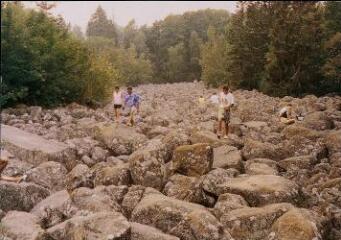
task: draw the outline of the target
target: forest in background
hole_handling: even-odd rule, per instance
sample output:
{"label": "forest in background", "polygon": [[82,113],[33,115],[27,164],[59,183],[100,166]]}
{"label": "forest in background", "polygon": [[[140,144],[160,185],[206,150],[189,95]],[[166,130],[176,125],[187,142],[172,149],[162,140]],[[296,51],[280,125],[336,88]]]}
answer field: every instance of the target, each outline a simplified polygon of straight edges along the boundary
{"label": "forest in background", "polygon": [[1,67],[2,83],[1,106],[12,106],[19,103],[48,106],[53,106],[74,102],[86,103],[91,101],[100,102],[107,100],[114,86],[133,85],[144,83],[159,83],[201,80],[208,86],[216,87],[222,84],[228,84],[234,89],[256,89],[274,96],[314,94],[320,95],[332,92],[341,93],[341,2],[239,2],[236,12],[232,14],[224,10],[215,10],[211,9],[188,12],[181,15],[170,15],[164,19],[156,22],[151,26],[138,26],[133,19],[124,27],[117,25],[113,20],[108,18],[104,9],[99,6],[89,20],[86,32],[82,33],[81,27],[68,25],[61,16],[54,16],[49,12],[54,5],[45,1],[37,2],[38,10],[26,9],[20,1],[12,2],[1,1]]}

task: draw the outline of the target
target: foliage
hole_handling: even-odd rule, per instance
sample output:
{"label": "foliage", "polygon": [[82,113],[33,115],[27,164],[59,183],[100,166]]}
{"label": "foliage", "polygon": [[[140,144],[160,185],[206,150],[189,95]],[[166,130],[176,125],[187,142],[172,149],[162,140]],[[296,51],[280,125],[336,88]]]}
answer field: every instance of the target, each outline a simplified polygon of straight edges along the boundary
{"label": "foliage", "polygon": [[[103,90],[108,89],[107,79],[114,79],[114,73],[111,65],[100,58],[94,57],[85,45],[74,37],[69,31],[65,23],[58,18],[54,18],[42,12],[24,9],[21,4],[8,3],[1,10],[1,25],[2,23],[1,42],[2,52],[1,71],[3,83],[2,85],[1,104],[6,106],[10,106],[20,102],[37,105],[53,106],[74,101],[82,102],[89,91],[89,81],[94,78],[102,83],[94,86],[102,90],[95,89],[92,96],[95,98],[103,98],[104,95]],[[105,75],[106,81],[103,80]]]}
{"label": "foliage", "polygon": [[[202,57],[202,62],[212,54],[211,59],[215,56],[220,59],[225,59],[218,55],[223,52],[225,56],[226,75],[221,74],[220,78],[234,87],[248,89],[257,89],[276,96],[291,95],[297,96],[307,93],[323,94],[332,91],[340,91],[339,82],[339,39],[336,34],[340,29],[340,12],[335,10],[340,8],[340,2],[331,2],[322,3],[316,2],[296,2],[292,1],[272,2],[240,2],[236,13],[232,15],[227,25],[226,42],[217,49],[213,47],[209,50],[203,48]],[[214,77],[207,78],[215,73],[222,72],[220,67],[214,72],[213,63],[211,68],[203,67],[202,75],[205,80],[215,85]]]}
{"label": "foliage", "polygon": [[101,6],[98,6],[97,10],[96,11],[91,17],[91,18],[88,23],[87,30],[87,36],[90,37],[103,37],[111,39],[117,44],[118,39],[117,36],[116,29],[115,25],[113,21],[108,19],[105,12]]}
{"label": "foliage", "polygon": [[203,71],[202,75],[202,79],[206,85],[216,87],[228,81],[227,77],[226,60],[226,54],[224,50],[226,45],[224,36],[222,34],[218,34],[212,26],[208,30],[208,42],[202,46],[202,55],[201,64]]}

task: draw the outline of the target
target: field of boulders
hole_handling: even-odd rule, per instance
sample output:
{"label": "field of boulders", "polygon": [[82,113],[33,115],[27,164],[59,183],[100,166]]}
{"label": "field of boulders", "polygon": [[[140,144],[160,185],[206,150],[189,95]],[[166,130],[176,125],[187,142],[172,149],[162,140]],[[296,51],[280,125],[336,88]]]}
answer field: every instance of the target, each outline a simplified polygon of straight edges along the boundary
{"label": "field of boulders", "polygon": [[[21,105],[3,110],[1,114],[5,140],[1,158],[8,160],[8,165],[1,174],[5,176],[24,176],[20,183],[0,181],[0,240],[219,240],[341,240],[341,96],[318,97],[311,95],[300,98],[287,97],[281,98],[270,97],[259,92],[240,90],[235,91],[236,105],[232,110],[230,133],[227,139],[218,139],[213,132],[217,108],[208,103],[203,116],[198,106],[198,99],[201,94],[208,98],[216,89],[207,90],[201,83],[176,83],[157,85],[142,85],[133,90],[142,96],[140,119],[136,127],[129,127],[122,123],[113,122],[113,109],[110,104],[102,108],[93,109],[73,103],[66,106],[53,109]],[[277,111],[290,102],[295,112],[303,115],[305,120],[288,125],[279,122]]]}

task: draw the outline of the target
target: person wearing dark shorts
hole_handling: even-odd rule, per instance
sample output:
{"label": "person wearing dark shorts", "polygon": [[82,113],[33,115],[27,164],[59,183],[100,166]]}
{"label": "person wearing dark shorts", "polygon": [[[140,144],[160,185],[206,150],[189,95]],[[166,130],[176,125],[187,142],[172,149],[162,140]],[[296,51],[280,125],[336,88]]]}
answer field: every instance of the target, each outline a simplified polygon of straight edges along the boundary
{"label": "person wearing dark shorts", "polygon": [[123,106],[123,95],[119,88],[120,87],[115,87],[115,89],[113,93],[113,100],[115,116],[115,121],[119,122],[120,117],[121,113],[121,109]]}

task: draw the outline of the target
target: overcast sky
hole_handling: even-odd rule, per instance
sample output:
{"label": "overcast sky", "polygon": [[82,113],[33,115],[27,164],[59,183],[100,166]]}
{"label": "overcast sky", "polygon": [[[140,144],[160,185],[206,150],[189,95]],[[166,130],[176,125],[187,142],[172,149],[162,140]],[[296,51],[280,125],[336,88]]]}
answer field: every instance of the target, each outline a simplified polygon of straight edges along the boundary
{"label": "overcast sky", "polygon": [[[162,19],[170,14],[179,14],[189,11],[208,8],[217,9],[225,9],[231,12],[234,12],[236,1],[225,2],[217,1],[125,1],[118,1],[114,2],[106,1],[57,1],[57,7],[52,10],[52,13],[56,15],[61,14],[68,23],[69,21],[72,25],[76,24],[81,26],[84,31],[89,19],[96,9],[98,5],[101,5],[105,10],[109,18],[114,17],[115,22],[122,26],[126,25],[131,19],[135,19],[136,23],[140,25],[146,24],[151,25],[154,21]],[[35,7],[35,2],[26,2],[25,4],[30,7]]]}

